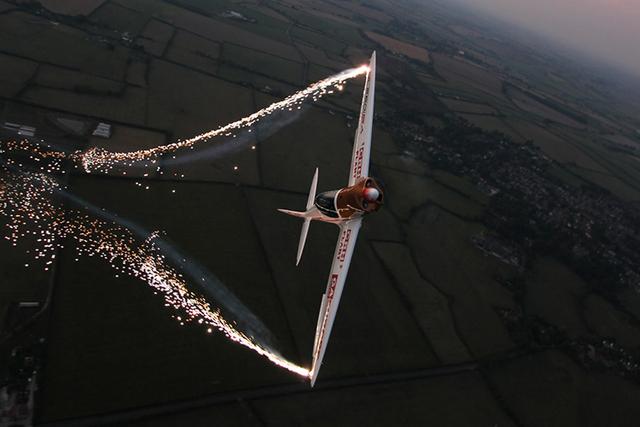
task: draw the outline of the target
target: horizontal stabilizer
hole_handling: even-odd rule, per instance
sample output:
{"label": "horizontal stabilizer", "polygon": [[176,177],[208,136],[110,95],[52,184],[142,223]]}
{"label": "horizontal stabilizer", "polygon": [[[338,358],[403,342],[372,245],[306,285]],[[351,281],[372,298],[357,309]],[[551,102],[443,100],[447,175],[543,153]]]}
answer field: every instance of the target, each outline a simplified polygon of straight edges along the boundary
{"label": "horizontal stabilizer", "polygon": [[318,179],[319,170],[320,169],[316,168],[312,182],[306,206],[306,209],[309,210],[314,204],[316,194]]}
{"label": "horizontal stabilizer", "polygon": [[278,211],[288,215],[301,218],[305,218],[306,216],[306,212],[302,212],[289,210],[285,209],[277,209]]}

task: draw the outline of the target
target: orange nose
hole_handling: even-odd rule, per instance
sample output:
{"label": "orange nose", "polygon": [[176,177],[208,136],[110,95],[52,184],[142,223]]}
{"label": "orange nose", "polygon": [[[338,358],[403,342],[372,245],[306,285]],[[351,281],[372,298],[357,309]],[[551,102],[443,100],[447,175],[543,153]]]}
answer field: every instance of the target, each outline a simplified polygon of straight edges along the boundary
{"label": "orange nose", "polygon": [[375,188],[369,187],[364,189],[363,194],[364,198],[369,201],[372,202],[378,200],[380,194],[378,190]]}

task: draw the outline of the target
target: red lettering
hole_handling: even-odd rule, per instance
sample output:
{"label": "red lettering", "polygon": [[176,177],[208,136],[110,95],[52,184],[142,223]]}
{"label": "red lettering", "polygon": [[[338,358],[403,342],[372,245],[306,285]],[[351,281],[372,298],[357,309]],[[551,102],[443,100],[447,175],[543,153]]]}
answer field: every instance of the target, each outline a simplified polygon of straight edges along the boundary
{"label": "red lettering", "polygon": [[342,235],[340,242],[338,251],[337,256],[337,260],[342,263],[345,259],[348,245],[350,239],[351,231],[350,229],[347,229]]}
{"label": "red lettering", "polygon": [[335,292],[335,288],[337,284],[338,276],[338,274],[333,274],[331,277],[329,289],[327,295],[327,311],[334,296]]}
{"label": "red lettering", "polygon": [[354,178],[358,178],[360,176],[362,169],[363,158],[364,146],[361,146],[357,151],[355,157],[354,167],[353,172],[353,176]]}

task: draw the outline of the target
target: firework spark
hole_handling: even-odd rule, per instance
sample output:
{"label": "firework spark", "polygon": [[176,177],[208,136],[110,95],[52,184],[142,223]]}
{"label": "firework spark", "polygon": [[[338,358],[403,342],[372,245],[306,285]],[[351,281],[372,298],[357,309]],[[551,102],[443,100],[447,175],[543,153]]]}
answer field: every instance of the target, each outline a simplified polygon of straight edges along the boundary
{"label": "firework spark", "polygon": [[94,147],[86,151],[73,153],[71,157],[82,165],[83,169],[88,173],[95,171],[107,173],[117,164],[128,166],[132,166],[137,163],[151,160],[161,155],[187,148],[192,148],[197,144],[207,142],[213,138],[221,136],[228,137],[234,136],[235,132],[250,127],[264,118],[278,111],[291,110],[299,108],[303,102],[310,98],[315,102],[325,95],[333,93],[333,89],[341,90],[347,80],[366,74],[369,70],[368,66],[364,65],[360,67],[347,70],[315,83],[304,89],[282,100],[239,120],[213,130],[195,136],[191,138],[152,148],[128,152],[110,152],[104,149]]}
{"label": "firework spark", "polygon": [[[164,297],[165,306],[182,314],[174,316],[181,324],[196,323],[205,328],[207,333],[218,330],[231,340],[251,349],[275,364],[299,375],[309,377],[309,370],[286,359],[253,332],[249,333],[238,330],[237,322],[229,322],[223,315],[220,308],[215,308],[201,295],[188,288],[187,280],[171,266],[167,257],[171,258],[171,252],[159,232],[149,233],[134,232],[135,226],[92,207],[93,215],[88,215],[85,203],[85,210],[69,209],[56,201],[60,196],[78,204],[79,200],[68,192],[51,174],[65,174],[65,161],[70,160],[87,172],[108,172],[116,166],[155,165],[159,156],[208,142],[215,137],[235,137],[240,130],[247,129],[276,112],[298,110],[307,99],[317,101],[325,95],[343,90],[346,81],[367,73],[368,67],[363,66],[347,70],[316,83],[290,96],[240,120],[187,139],[149,149],[127,152],[111,152],[97,147],[69,154],[54,149],[42,141],[25,140],[4,142],[0,149],[0,154],[11,153],[16,156],[4,156],[0,169],[0,214],[8,219],[6,225],[8,232],[4,237],[14,246],[23,238],[34,238],[37,244],[33,252],[35,259],[44,261],[45,270],[49,269],[64,241],[74,241],[78,257],[84,255],[104,259],[119,274],[126,274],[140,279]],[[262,330],[260,321],[246,309],[246,313],[260,327],[248,329]],[[205,273],[201,280],[211,280]],[[234,306],[245,307],[238,300]]]}
{"label": "firework spark", "polygon": [[238,330],[236,326],[225,319],[219,308],[213,308],[206,299],[189,288],[184,276],[171,267],[162,248],[163,242],[158,232],[152,233],[141,243],[130,230],[113,221],[106,221],[75,209],[64,209],[61,203],[56,203],[55,197],[64,194],[64,188],[52,177],[39,173],[16,173],[1,166],[3,178],[0,182],[0,214],[7,218],[9,232],[4,238],[15,246],[20,238],[31,237],[38,242],[34,258],[43,260],[46,270],[54,262],[57,250],[63,247],[62,242],[70,240],[74,241],[78,256],[98,257],[108,262],[117,274],[128,274],[145,282],[164,298],[165,306],[179,313],[175,318],[180,324],[198,323],[210,334],[214,330],[220,331],[228,338],[258,353],[277,365],[302,376],[308,376],[309,370],[286,359],[269,346],[259,342],[259,338]]}

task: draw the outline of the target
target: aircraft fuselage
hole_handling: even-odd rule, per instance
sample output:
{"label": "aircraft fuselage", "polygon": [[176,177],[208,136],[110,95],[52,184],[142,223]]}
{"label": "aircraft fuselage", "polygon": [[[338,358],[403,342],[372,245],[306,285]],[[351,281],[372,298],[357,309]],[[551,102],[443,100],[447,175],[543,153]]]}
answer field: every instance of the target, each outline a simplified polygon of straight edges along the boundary
{"label": "aircraft fuselage", "polygon": [[353,219],[378,210],[384,202],[384,194],[382,189],[374,177],[363,177],[351,186],[336,190],[321,193],[315,198],[314,207],[318,214],[312,219],[326,222],[337,223]]}

